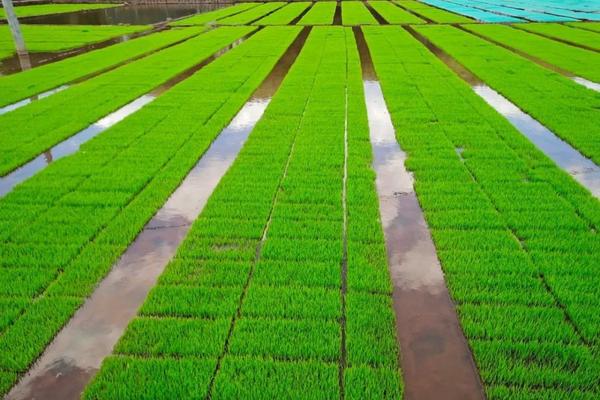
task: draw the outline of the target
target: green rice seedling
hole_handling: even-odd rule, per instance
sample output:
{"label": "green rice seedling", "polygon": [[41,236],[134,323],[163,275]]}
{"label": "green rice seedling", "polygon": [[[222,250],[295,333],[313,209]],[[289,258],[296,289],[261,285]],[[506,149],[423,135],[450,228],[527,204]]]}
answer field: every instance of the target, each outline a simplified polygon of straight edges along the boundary
{"label": "green rice seedling", "polygon": [[428,5],[422,2],[414,0],[397,0],[393,1],[406,9],[412,11],[416,14],[438,23],[463,23],[474,22],[470,18]]}
{"label": "green rice seedling", "polygon": [[[252,31],[252,28],[230,27],[212,31],[204,35],[174,46],[81,83],[45,99],[34,102],[27,106],[0,116],[0,128],[4,133],[0,142],[4,149],[0,161],[0,174],[6,174],[50,147],[85,128],[104,116],[158,86],[174,76],[190,68],[220,49]],[[71,118],[65,118],[66,113]]]}
{"label": "green rice seedling", "polygon": [[251,267],[251,263],[234,261],[230,262],[224,262],[220,260],[202,260],[178,258],[171,263],[168,270],[160,276],[160,283],[168,285],[171,284],[179,284],[199,286],[227,286],[225,287],[236,286],[241,287],[245,284],[247,275]]}
{"label": "green rice seedling", "polygon": [[264,17],[253,23],[253,25],[286,25],[290,23],[307,9],[311,6],[311,2],[299,1],[301,2],[295,2],[289,3],[280,9]]}
{"label": "green rice seedling", "polygon": [[342,11],[342,21],[343,25],[376,25],[378,24],[375,18],[367,8],[364,3],[357,1],[345,1],[341,3]]}
{"label": "green rice seedling", "polygon": [[28,268],[5,268],[0,276],[0,296],[7,297],[18,297],[33,298],[55,278],[56,272],[50,269]]}
{"label": "green rice seedling", "polygon": [[[216,365],[216,359],[180,358],[141,358],[117,356],[108,358],[105,362],[104,374],[95,380],[84,394],[82,398],[89,399],[143,398],[148,399],[165,400],[174,398],[202,399],[206,396],[212,373]],[[121,384],[115,385],[116,380]]]}
{"label": "green rice seedling", "polygon": [[[66,25],[60,26],[38,25],[21,25],[22,33],[27,46],[27,50],[32,53],[39,52],[55,52],[64,51],[87,45],[105,41],[118,36],[128,35],[149,29],[149,26],[131,26],[85,25]],[[6,24],[0,27],[0,58],[10,57],[15,51],[15,47],[9,27]]]}
{"label": "green rice seedling", "polygon": [[243,357],[226,356],[223,361],[221,371],[216,377],[213,399],[254,398],[277,398],[330,399],[339,397],[338,367],[337,363],[326,363],[315,361],[285,362],[277,360]]}
{"label": "green rice seedling", "polygon": [[320,319],[335,320],[339,319],[341,307],[339,290],[330,288],[288,287],[265,287],[251,284],[241,310],[242,316],[257,318],[314,319]]}
{"label": "green rice seedling", "polygon": [[[34,303],[13,304],[10,315],[0,340],[3,360],[1,369],[19,375],[27,369],[89,294],[148,221],[162,205],[207,148],[213,139],[227,124],[268,74],[299,32],[297,27],[265,28],[255,36],[165,93],[153,103],[82,146],[82,151],[53,163],[42,172],[16,188],[0,202],[0,215],[13,215],[18,204],[23,211],[0,245],[0,265],[26,275],[28,267],[58,271],[56,278],[45,288],[36,288]],[[193,286],[166,286],[165,292],[158,291],[146,310],[154,315],[213,315],[220,312],[225,318],[230,318],[238,307],[239,291],[234,289],[196,289],[213,295],[216,303],[194,313],[194,306],[198,293]],[[85,181],[100,177],[109,188],[108,179],[114,177],[115,186],[124,185],[122,177],[125,169],[139,187],[130,198],[105,192],[113,206],[101,207],[79,204],[90,190]],[[73,235],[64,238],[66,243],[82,240],[81,232],[90,233],[83,245],[45,244],[43,238],[19,236],[21,229],[42,220],[62,230],[63,226],[72,228]],[[227,242],[205,243],[216,259],[223,258],[227,250]],[[173,137],[181,146],[153,146],[153,137],[159,141],[166,135]],[[168,296],[179,289],[186,293],[176,305],[169,305]],[[194,113],[194,119],[179,119],[187,113]],[[115,147],[121,137],[127,145]],[[238,248],[244,248],[244,240],[236,242]],[[231,299],[230,309],[222,299]],[[43,194],[37,197],[30,195],[37,192]],[[62,198],[68,198],[67,205],[63,204]],[[123,203],[116,205],[118,198]]]}
{"label": "green rice seedling", "polygon": [[389,23],[394,24],[415,24],[424,23],[424,21],[413,14],[397,6],[391,2],[385,1],[372,0],[367,3]]}
{"label": "green rice seedling", "polygon": [[238,356],[249,356],[266,357],[281,360],[321,360],[327,362],[334,362],[339,359],[340,345],[340,324],[336,321],[325,321],[265,319],[257,319],[241,318],[236,322],[228,350],[231,355]]}
{"label": "green rice seedling", "polygon": [[580,29],[573,29],[566,25],[555,23],[528,23],[526,24],[514,24],[514,26],[531,32],[563,41],[586,47],[590,47],[597,50],[600,50],[600,44],[598,44],[600,37],[595,33]]}
{"label": "green rice seedling", "polygon": [[596,32],[600,32],[600,23],[598,22],[567,22],[566,25],[571,26],[582,29]]}
{"label": "green rice seedling", "polygon": [[250,9],[256,7],[259,3],[239,3],[229,6],[212,11],[202,13],[181,19],[170,24],[172,26],[206,25],[207,24],[214,23],[218,20]]}
{"label": "green rice seedling", "polygon": [[281,2],[275,1],[276,2],[264,3],[259,5],[248,10],[235,15],[230,16],[219,20],[217,24],[224,25],[243,25],[248,24],[282,7],[287,4],[285,2]]}
{"label": "green rice seedling", "polygon": [[[594,110],[600,100],[600,94],[579,85],[556,73],[542,67],[494,44],[453,27],[443,26],[429,27],[415,26],[415,29],[449,54],[496,90],[505,96],[523,110],[573,146],[586,156],[598,163],[600,159],[596,133],[598,129],[597,116]],[[507,27],[512,34],[533,36]],[[469,25],[468,29],[477,29]],[[517,43],[525,43],[522,39]]]}
{"label": "green rice seedling", "polygon": [[203,32],[204,28],[187,28],[185,29],[173,29],[130,40],[51,63],[18,73],[0,77],[0,106],[4,106],[81,78],[112,68],[131,59],[138,58],[147,53],[155,51]]}
{"label": "green rice seedling", "polygon": [[[597,66],[600,62],[600,56],[596,52],[576,47],[531,33],[504,25],[487,25],[482,28],[480,25],[475,24],[473,25],[463,25],[466,29],[505,45],[518,50],[559,67],[572,72],[575,74],[596,82],[600,81],[600,67]],[[575,30],[562,26],[568,31],[573,31]],[[591,35],[599,36],[591,32]],[[600,39],[596,37],[596,42]]]}
{"label": "green rice seedling", "polygon": [[510,387],[498,385],[498,386],[489,386],[486,391],[487,398],[491,400],[502,400],[515,399],[528,400],[541,399],[564,400],[572,399],[583,400],[591,400],[597,397],[597,394],[592,392],[585,392],[578,390],[573,390],[569,389],[565,390],[555,389],[523,388],[519,387]]}
{"label": "green rice seedling", "polygon": [[298,25],[329,25],[333,23],[334,16],[336,8],[336,1],[321,1],[313,4],[309,11],[302,17],[298,23]]}
{"label": "green rice seedling", "polygon": [[[583,282],[598,261],[595,217],[599,206],[596,200],[564,172],[554,165],[481,99],[457,76],[407,32],[395,27],[363,27],[364,32],[394,125],[398,141],[408,156],[407,165],[415,171],[415,188],[428,222],[434,227],[431,231],[452,299],[458,304],[459,318],[474,355],[488,398],[539,398],[545,394],[563,399],[565,393],[575,393],[574,398],[583,398],[592,393],[598,395],[597,337],[600,321],[589,312],[597,295],[594,283],[571,285],[567,282]],[[445,31],[448,35],[429,34],[429,29],[415,27],[441,46],[455,50],[465,61],[468,57],[463,47],[468,41],[473,58],[485,51],[485,60],[496,60],[505,55],[496,48],[494,55],[485,42],[452,28],[432,27],[431,32]],[[492,164],[508,170],[508,175],[493,172]],[[480,205],[460,204],[460,197],[471,199]],[[475,229],[468,229],[480,216],[485,216]],[[590,200],[585,208],[579,206],[576,200]],[[452,182],[441,171],[445,170],[452,171]],[[493,229],[481,229],[492,220]],[[511,387],[507,392],[497,388]],[[457,204],[442,204],[454,200]],[[487,67],[491,75],[495,69]]]}
{"label": "green rice seedling", "polygon": [[187,356],[206,357],[215,357],[219,355],[227,337],[230,323],[230,318],[217,319],[213,320],[206,319],[150,318],[138,318],[131,323],[114,350],[120,354],[145,357],[157,356],[164,357],[183,357]]}
{"label": "green rice seedling", "polygon": [[[65,13],[80,11],[100,9],[113,8],[119,6],[119,4],[105,4],[97,3],[85,4],[80,3],[76,4],[54,4],[32,5],[26,5],[14,7],[16,16],[21,18],[25,17],[45,15]],[[5,18],[4,11],[0,8],[0,18]]]}
{"label": "green rice seedling", "polygon": [[356,400],[369,398],[388,399],[402,398],[402,386],[401,381],[398,375],[398,371],[394,368],[378,367],[376,368],[364,365],[350,367],[346,369],[344,377],[344,382],[346,394],[346,398]]}
{"label": "green rice seedling", "polygon": [[9,326],[20,316],[22,312],[27,306],[31,301],[25,298],[11,297],[13,298],[0,298],[0,333],[4,332],[4,329]]}
{"label": "green rice seedling", "polygon": [[273,286],[277,287],[282,286],[296,287],[300,288],[323,287],[332,289],[336,289],[340,287],[340,273],[339,266],[334,263],[304,262],[294,263],[286,261],[287,262],[267,261],[262,260],[256,264],[253,277],[253,282],[258,285]]}

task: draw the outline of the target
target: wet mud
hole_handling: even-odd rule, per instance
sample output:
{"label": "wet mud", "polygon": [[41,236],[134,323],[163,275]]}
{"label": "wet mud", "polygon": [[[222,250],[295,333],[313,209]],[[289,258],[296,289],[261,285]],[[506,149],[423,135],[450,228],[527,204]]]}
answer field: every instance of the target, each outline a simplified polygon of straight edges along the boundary
{"label": "wet mud", "polygon": [[339,0],[336,4],[336,7],[334,15],[333,24],[333,25],[340,26],[342,25],[342,20],[341,3]]}
{"label": "wet mud", "polygon": [[139,25],[154,24],[172,20],[199,13],[211,11],[221,8],[230,4],[224,3],[171,4],[163,4],[141,5],[128,5],[106,9],[90,10],[67,13],[21,18],[21,22],[26,24],[75,25],[111,25],[126,24]]}
{"label": "wet mud", "polygon": [[269,102],[295,58],[291,56],[300,49],[309,30],[305,29],[259,88],[260,97],[253,95],[223,131],[219,135],[163,206],[147,224],[132,244],[125,252],[91,296],[45,350],[42,356],[6,397],[11,400],[36,398],[70,400],[78,399],[87,384],[97,372],[104,358],[108,356],[151,289],[185,237],[191,225],[201,212],[211,194],[235,159],[255,125],[261,117]]}
{"label": "wet mud", "polygon": [[449,295],[433,242],[413,188],[413,177],[404,167],[406,156],[396,139],[393,125],[363,37],[360,31],[357,37],[363,70],[363,77],[373,155],[373,167],[376,172],[376,184],[380,205],[380,213],[383,225],[390,273],[393,285],[393,303],[396,316],[396,331],[400,345],[400,360],[405,386],[405,399],[413,400],[446,399],[453,400],[484,399],[481,383],[471,353],[460,326],[453,303]]}

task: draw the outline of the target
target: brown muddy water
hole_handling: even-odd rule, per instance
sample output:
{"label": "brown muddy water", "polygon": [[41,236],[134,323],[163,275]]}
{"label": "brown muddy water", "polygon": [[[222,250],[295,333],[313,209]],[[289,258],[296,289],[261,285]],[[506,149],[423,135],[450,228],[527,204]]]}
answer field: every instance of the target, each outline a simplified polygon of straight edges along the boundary
{"label": "brown muddy water", "polygon": [[211,194],[234,161],[256,123],[261,118],[273,95],[293,63],[307,35],[302,35],[290,47],[257,91],[213,142],[209,148],[162,207],[149,222],[94,292],[57,336],[30,370],[5,397],[10,400],[23,399],[75,400],[79,398],[84,388],[97,372],[104,358],[109,355],[130,321],[135,315],[149,292],[185,237],[191,225],[201,212]]}
{"label": "brown muddy water", "polygon": [[81,131],[71,136],[12,172],[0,178],[0,198],[7,194],[18,184],[31,177],[54,161],[72,154],[79,150],[80,146],[140,109],[160,95],[182,81],[186,79],[205,66],[241,43],[258,31],[258,29],[230,44],[196,65],[168,80],[148,93],[141,96],[110,114],[102,118]]}
{"label": "brown muddy water", "polygon": [[595,197],[600,198],[600,169],[597,165],[532,117],[521,110],[514,104],[494,90],[452,57],[410,27],[405,27],[412,35],[424,45],[453,71],[472,87],[475,92],[500,114],[504,116],[518,131],[526,137],[547,156],[583,186],[589,190]]}
{"label": "brown muddy water", "polygon": [[451,400],[483,399],[484,395],[478,373],[469,347],[462,332],[453,303],[448,293],[443,274],[430,233],[413,188],[413,178],[404,165],[406,155],[397,142],[393,125],[361,31],[355,30],[363,67],[363,78],[373,156],[373,167],[376,173],[376,183],[390,271],[393,287],[393,303],[396,316],[396,331],[400,345],[401,365],[405,386],[405,399],[412,400],[446,399]]}
{"label": "brown muddy water", "polygon": [[176,19],[191,15],[215,10],[230,5],[226,3],[199,3],[195,4],[163,4],[141,5],[128,5],[105,9],[81,11],[76,12],[29,17],[20,19],[21,23],[32,24],[40,24],[61,25],[65,24],[76,25],[112,25],[125,24],[140,25],[153,24]]}

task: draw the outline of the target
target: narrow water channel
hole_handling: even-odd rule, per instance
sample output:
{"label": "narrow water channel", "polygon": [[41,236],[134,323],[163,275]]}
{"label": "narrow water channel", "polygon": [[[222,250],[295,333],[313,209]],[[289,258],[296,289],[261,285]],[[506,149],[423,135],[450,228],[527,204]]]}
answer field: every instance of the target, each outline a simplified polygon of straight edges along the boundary
{"label": "narrow water channel", "polygon": [[271,99],[296,57],[306,38],[306,28],[280,60],[276,66],[252,97],[219,135],[163,206],[147,224],[142,231],[90,297],[61,331],[30,370],[17,384],[6,397],[10,400],[40,398],[54,400],[74,400],[79,398],[86,385],[98,371],[104,358],[108,356],[151,289],[185,237],[191,225],[201,212],[211,194],[234,161],[252,130],[263,114]]}
{"label": "narrow water channel", "polygon": [[62,85],[58,87],[41,93],[37,95],[5,106],[0,108],[0,115],[2,115],[15,110],[29,104],[34,101],[42,99],[50,96],[63,90],[67,89],[70,85]]}
{"label": "narrow water channel", "polygon": [[373,167],[376,173],[376,182],[391,278],[393,285],[393,301],[396,318],[396,331],[400,345],[401,365],[405,388],[405,400],[451,399],[462,400],[484,398],[482,387],[470,350],[460,326],[454,305],[448,293],[444,277],[428,227],[414,191],[412,175],[405,168],[406,155],[397,142],[394,129],[379,82],[376,76],[362,31],[355,30],[363,68],[363,78],[373,156]]}
{"label": "narrow water channel", "polygon": [[423,44],[453,71],[473,88],[474,92],[477,94],[500,114],[504,116],[519,132],[529,139],[532,143],[561,168],[592,193],[595,197],[600,198],[600,167],[535,119],[521,110],[513,103],[495,91],[448,54],[414,30],[408,27],[407,31]]}
{"label": "narrow water channel", "polygon": [[201,62],[165,82],[148,93],[141,96],[110,114],[102,118],[84,129],[64,140],[7,175],[0,178],[0,198],[6,195],[18,184],[33,176],[56,160],[72,154],[78,151],[81,145],[102,133],[152,101],[161,94],[193,74],[208,64],[243,42],[257,31],[256,30],[225,47]]}

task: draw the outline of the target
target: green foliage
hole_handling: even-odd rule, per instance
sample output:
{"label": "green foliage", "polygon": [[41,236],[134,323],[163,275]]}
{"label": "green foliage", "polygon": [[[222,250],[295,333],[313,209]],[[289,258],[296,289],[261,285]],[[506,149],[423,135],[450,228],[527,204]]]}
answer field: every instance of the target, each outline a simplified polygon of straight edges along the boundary
{"label": "green foliage", "polygon": [[343,25],[376,25],[378,24],[375,18],[371,13],[363,2],[357,1],[345,1],[341,3],[342,11],[342,21]]}
{"label": "green foliage", "polygon": [[[75,4],[53,4],[31,5],[18,6],[14,7],[16,16],[21,18],[25,17],[73,12],[79,11],[100,9],[113,8],[119,6],[119,4],[85,3],[77,3]],[[5,16],[3,9],[0,9],[0,19],[4,18]]]}
{"label": "green foliage", "polygon": [[248,10],[235,15],[230,16],[219,20],[217,24],[226,25],[242,25],[251,23],[256,20],[282,7],[287,4],[285,2],[273,1],[274,2],[264,3],[259,5]]}
{"label": "green foliage", "polygon": [[205,24],[213,23],[220,19],[227,17],[233,14],[237,14],[255,7],[259,4],[257,3],[238,3],[231,6],[229,6],[212,11],[202,13],[181,19],[169,25],[174,26],[207,25]]}
{"label": "green foliage", "polygon": [[461,23],[474,22],[470,18],[431,6],[419,1],[413,0],[395,0],[394,2],[406,9],[412,11],[416,14],[424,17],[439,23]]}
{"label": "green foliage", "polygon": [[337,2],[332,1],[315,2],[310,9],[302,18],[298,23],[298,25],[329,25],[333,23]]}
{"label": "green foliage", "polygon": [[426,22],[421,19],[393,3],[389,1],[372,0],[367,3],[389,23],[394,24],[417,24]]}
{"label": "green foliage", "polygon": [[590,47],[600,51],[600,38],[598,34],[581,29],[573,29],[565,24],[551,23],[524,23],[522,24],[513,24],[515,26],[528,31],[560,40],[563,40],[575,44]]}
{"label": "green foliage", "polygon": [[289,3],[283,7],[277,10],[271,14],[253,23],[253,25],[285,25],[290,23],[309,7],[311,6],[311,2],[299,1],[301,2],[295,2]]}

